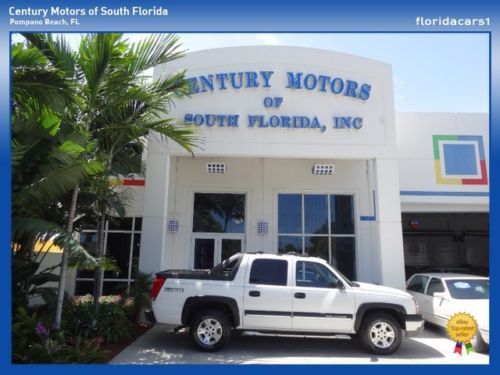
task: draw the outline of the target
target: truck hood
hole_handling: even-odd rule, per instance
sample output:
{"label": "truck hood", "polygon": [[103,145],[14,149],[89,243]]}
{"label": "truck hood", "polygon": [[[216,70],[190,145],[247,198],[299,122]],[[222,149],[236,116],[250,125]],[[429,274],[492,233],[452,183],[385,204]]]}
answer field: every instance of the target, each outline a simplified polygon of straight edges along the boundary
{"label": "truck hood", "polygon": [[404,297],[410,299],[412,298],[410,294],[404,291],[394,288],[383,286],[368,283],[360,282],[355,282],[360,285],[359,290],[361,292],[384,294],[393,296]]}

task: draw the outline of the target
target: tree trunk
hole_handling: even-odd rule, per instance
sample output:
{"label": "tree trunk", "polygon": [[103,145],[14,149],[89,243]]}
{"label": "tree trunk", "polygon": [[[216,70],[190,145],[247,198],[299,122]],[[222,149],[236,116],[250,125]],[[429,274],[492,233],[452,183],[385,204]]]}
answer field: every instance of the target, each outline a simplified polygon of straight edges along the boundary
{"label": "tree trunk", "polygon": [[[98,266],[94,271],[94,291],[93,295],[94,299],[94,321],[97,317],[99,312],[99,299],[102,295],[103,285],[103,271],[101,266]],[[99,219],[97,230],[96,239],[97,243],[97,247],[96,258],[101,259],[104,255],[104,231],[105,227],[106,215],[102,214]]]}
{"label": "tree trunk", "polygon": [[[57,303],[53,325],[53,329],[60,330],[63,305],[65,293],[65,289],[67,276],[68,266],[69,254],[68,250],[64,248],[62,253],[61,268],[58,287]],[[71,235],[73,231],[73,227],[76,211],[78,197],[79,191],[79,186],[76,186],[73,191],[68,216],[66,228],[67,233]]]}

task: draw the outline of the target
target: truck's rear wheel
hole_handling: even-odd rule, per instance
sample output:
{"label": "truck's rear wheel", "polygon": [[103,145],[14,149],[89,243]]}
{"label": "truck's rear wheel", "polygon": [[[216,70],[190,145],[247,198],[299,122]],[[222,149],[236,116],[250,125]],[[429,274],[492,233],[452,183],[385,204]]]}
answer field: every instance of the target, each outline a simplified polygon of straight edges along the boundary
{"label": "truck's rear wheel", "polygon": [[199,313],[195,316],[190,327],[190,334],[195,345],[201,350],[210,352],[219,350],[229,339],[231,334],[231,328],[230,323],[227,317],[223,312],[216,310],[207,310]]}
{"label": "truck's rear wheel", "polygon": [[359,339],[363,345],[368,351],[376,354],[387,355],[392,353],[398,349],[402,340],[402,332],[401,327],[397,320],[390,315],[385,313],[373,313],[364,318],[359,335]]}

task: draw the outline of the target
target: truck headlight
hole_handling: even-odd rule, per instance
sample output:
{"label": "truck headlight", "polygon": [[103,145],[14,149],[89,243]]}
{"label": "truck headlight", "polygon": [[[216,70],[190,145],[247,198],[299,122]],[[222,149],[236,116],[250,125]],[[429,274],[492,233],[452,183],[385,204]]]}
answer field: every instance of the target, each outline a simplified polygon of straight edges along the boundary
{"label": "truck headlight", "polygon": [[411,297],[414,303],[415,307],[416,314],[420,314],[420,309],[418,304],[415,298],[413,296]]}

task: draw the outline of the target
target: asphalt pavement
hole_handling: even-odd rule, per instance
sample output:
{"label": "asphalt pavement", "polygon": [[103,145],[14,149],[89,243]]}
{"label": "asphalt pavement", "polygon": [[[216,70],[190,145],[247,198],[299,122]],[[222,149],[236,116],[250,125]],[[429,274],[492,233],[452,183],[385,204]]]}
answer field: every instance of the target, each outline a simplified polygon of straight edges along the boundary
{"label": "asphalt pavement", "polygon": [[364,351],[355,341],[348,339],[320,339],[298,338],[243,336],[234,336],[226,346],[216,353],[207,353],[198,351],[191,342],[188,334],[173,333],[170,327],[158,324],[151,329],[112,359],[111,364],[489,364],[489,355],[472,352],[468,354],[454,354],[455,343],[448,338],[445,330],[435,326],[427,326],[420,336],[413,338],[405,338],[400,348],[390,356],[381,356],[371,355]]}

